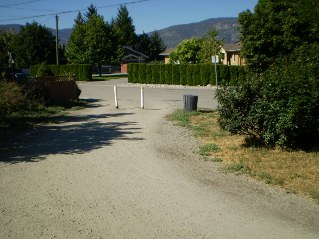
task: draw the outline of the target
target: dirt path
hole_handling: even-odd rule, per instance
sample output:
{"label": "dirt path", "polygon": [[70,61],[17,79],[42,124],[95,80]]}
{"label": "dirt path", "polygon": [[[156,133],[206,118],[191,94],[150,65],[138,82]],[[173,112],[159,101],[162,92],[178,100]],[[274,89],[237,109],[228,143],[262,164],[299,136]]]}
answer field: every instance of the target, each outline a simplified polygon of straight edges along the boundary
{"label": "dirt path", "polygon": [[146,110],[139,109],[128,88],[120,92],[120,109],[114,109],[110,83],[97,83],[82,84],[83,96],[100,100],[91,103],[90,107],[62,119],[56,124],[40,126],[35,130],[15,139],[6,145],[11,147],[0,156],[0,238],[319,238],[319,207],[311,202],[295,195],[288,195],[282,191],[243,177],[220,173],[217,168],[218,164],[203,161],[195,152],[197,143],[186,130],[175,126],[165,120],[165,115],[182,103],[173,97],[176,92],[167,93],[167,97],[163,101],[152,91],[154,101],[147,101]]}

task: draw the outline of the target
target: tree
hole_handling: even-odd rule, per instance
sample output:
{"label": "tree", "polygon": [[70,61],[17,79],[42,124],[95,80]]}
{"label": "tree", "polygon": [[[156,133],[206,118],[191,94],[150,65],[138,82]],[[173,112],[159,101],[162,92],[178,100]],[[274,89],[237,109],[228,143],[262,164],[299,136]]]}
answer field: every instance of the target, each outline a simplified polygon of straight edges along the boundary
{"label": "tree", "polygon": [[16,61],[18,67],[27,67],[38,64],[42,63],[53,64],[55,63],[55,38],[49,29],[43,26],[42,26],[35,22],[31,23],[32,24],[27,23],[26,26],[23,26],[17,36],[15,45]]}
{"label": "tree", "polygon": [[74,19],[75,25],[79,25],[84,23],[85,22],[83,17],[81,13],[82,12],[79,12],[75,20]]}
{"label": "tree", "polygon": [[84,43],[84,39],[86,35],[86,27],[81,14],[79,13],[75,21],[72,32],[69,38],[66,50],[66,55],[69,62],[75,64],[81,64],[86,63],[84,55],[86,50],[86,47]]}
{"label": "tree", "polygon": [[124,46],[133,46],[136,40],[135,27],[133,24],[133,20],[129,15],[128,9],[125,5],[121,5],[119,9],[118,8],[118,13],[116,18],[113,23],[113,28],[118,39],[118,41],[119,45]]}
{"label": "tree", "polygon": [[116,38],[116,52],[115,56],[113,60],[116,64],[121,62],[124,55],[123,46],[134,46],[136,42],[137,37],[135,33],[135,27],[133,24],[133,20],[129,15],[128,9],[125,5],[121,5],[118,11],[117,17],[114,19],[112,19],[111,26]]}
{"label": "tree", "polygon": [[[85,26],[86,30],[85,32],[86,34],[84,40],[85,51],[84,52],[84,60],[85,62],[98,65],[99,69],[101,68],[102,64],[110,63],[113,55],[113,51],[111,27],[105,22],[101,16],[93,15],[88,21]],[[100,72],[101,75],[101,69]]]}
{"label": "tree", "polygon": [[160,34],[156,31],[152,33],[150,37],[150,51],[149,56],[151,61],[154,61],[159,60],[159,54],[166,50],[166,48],[165,44],[160,36]]}
{"label": "tree", "polygon": [[211,30],[210,30],[208,34],[207,34],[202,38],[202,42],[201,47],[199,54],[200,60],[202,63],[210,63],[212,62],[211,57],[214,55],[219,55],[220,53],[220,49],[223,43],[223,41],[221,40],[217,40],[217,31],[213,29]]}
{"label": "tree", "polygon": [[97,10],[97,9],[93,4],[89,4],[91,5],[89,6],[86,13],[84,14],[85,18],[85,20],[84,18],[85,22],[90,21],[88,20],[92,17],[90,16],[96,16],[98,15]]}
{"label": "tree", "polygon": [[199,52],[201,48],[201,40],[202,39],[193,37],[194,38],[184,40],[179,44],[178,44],[176,48],[170,55],[171,60],[175,62],[178,62],[182,64],[187,64],[191,63],[192,64],[196,64],[200,62],[199,53]]}
{"label": "tree", "polygon": [[3,71],[7,71],[9,67],[9,57],[8,52],[13,52],[14,50],[14,46],[16,34],[15,33],[5,32],[0,32],[0,80],[2,77],[2,73]]}
{"label": "tree", "polygon": [[143,34],[137,36],[136,42],[134,46],[134,49],[148,56],[150,55],[151,40],[149,36],[149,35],[144,32],[143,33]]}
{"label": "tree", "polygon": [[307,40],[307,36],[311,35],[311,29],[309,25],[301,15],[303,11],[299,9],[300,4],[304,4],[304,1],[296,0],[291,1],[285,0],[276,1],[272,0],[259,0],[254,10],[254,13],[248,10],[239,14],[239,18],[241,38],[242,48],[242,54],[250,68],[260,71],[264,71],[266,69],[278,58],[292,53],[296,47],[300,46]]}

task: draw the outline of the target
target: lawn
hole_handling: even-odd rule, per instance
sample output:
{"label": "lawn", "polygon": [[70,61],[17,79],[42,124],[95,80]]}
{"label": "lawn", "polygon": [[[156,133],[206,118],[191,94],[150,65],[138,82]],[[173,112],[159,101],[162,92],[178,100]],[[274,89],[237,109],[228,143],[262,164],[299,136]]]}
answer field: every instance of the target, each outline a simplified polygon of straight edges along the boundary
{"label": "lawn", "polygon": [[309,152],[297,150],[298,151],[287,151],[279,148],[273,149],[250,147],[245,144],[244,136],[233,135],[221,129],[218,123],[218,112],[197,112],[187,113],[182,110],[178,110],[168,117],[173,121],[177,121],[179,125],[186,127],[192,130],[195,136],[201,140],[202,145],[197,152],[206,160],[217,162],[222,162],[220,170],[226,173],[245,174],[269,184],[279,186],[285,189],[287,193],[296,193],[304,195],[313,199],[319,204],[319,150],[314,150]]}

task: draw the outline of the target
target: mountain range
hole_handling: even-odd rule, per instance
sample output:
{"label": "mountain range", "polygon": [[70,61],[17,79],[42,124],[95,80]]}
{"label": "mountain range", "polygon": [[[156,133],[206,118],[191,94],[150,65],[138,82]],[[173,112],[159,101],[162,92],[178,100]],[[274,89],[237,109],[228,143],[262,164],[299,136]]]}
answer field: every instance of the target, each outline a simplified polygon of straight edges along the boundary
{"label": "mountain range", "polygon": [[[206,34],[211,29],[217,29],[217,38],[222,39],[226,43],[232,43],[238,41],[240,35],[238,29],[238,18],[232,17],[234,18],[213,18],[194,23],[184,24],[171,26],[157,31],[160,32],[159,33],[167,47],[168,48],[173,48],[179,43],[185,39],[196,37],[200,37]],[[60,43],[65,44],[67,43],[72,30],[71,28],[67,28],[59,30],[59,37]],[[12,24],[7,25],[0,25],[0,31],[5,31],[18,32],[22,25]],[[50,29],[54,35],[55,35],[55,29]]]}

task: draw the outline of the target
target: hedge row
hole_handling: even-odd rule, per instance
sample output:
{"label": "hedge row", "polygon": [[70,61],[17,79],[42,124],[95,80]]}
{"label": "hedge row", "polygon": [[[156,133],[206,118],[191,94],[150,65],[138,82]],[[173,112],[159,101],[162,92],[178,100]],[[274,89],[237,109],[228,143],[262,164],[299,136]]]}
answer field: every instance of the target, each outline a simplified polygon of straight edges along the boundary
{"label": "hedge row", "polygon": [[[131,83],[158,84],[186,85],[191,86],[196,86],[198,85],[205,86],[209,84],[212,85],[216,85],[215,74],[215,66],[212,64],[197,64],[193,65],[189,64],[185,65],[161,64],[128,64],[128,81]],[[239,83],[244,80],[246,75],[245,68],[242,66],[233,66],[217,65],[217,70],[218,84],[222,84],[235,85]]]}
{"label": "hedge row", "polygon": [[[75,75],[76,80],[79,81],[88,81],[92,80],[92,66],[89,64],[76,64],[72,65],[46,65],[44,66],[49,68],[52,72],[54,76],[71,75]],[[30,70],[31,72],[31,76],[37,76],[37,74],[40,68],[43,67],[44,65],[38,65],[34,66],[31,66]]]}

